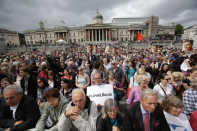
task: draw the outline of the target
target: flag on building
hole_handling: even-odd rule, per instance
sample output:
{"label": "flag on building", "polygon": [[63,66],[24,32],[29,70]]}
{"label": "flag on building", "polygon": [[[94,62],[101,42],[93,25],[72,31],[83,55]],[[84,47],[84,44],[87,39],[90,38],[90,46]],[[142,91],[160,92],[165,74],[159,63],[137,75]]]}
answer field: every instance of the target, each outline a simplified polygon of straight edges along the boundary
{"label": "flag on building", "polygon": [[65,24],[65,23],[62,19],[61,22]]}

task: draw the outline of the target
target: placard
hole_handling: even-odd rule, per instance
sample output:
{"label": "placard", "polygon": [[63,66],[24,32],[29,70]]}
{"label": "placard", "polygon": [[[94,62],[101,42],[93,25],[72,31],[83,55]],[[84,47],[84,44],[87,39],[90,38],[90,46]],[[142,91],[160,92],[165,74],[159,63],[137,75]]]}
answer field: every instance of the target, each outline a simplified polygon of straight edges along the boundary
{"label": "placard", "polygon": [[110,98],[114,99],[113,88],[114,87],[110,84],[105,84],[107,85],[102,85],[96,86],[98,85],[87,87],[87,96],[89,96],[90,100],[95,102],[97,104],[104,105],[105,100],[109,98]]}

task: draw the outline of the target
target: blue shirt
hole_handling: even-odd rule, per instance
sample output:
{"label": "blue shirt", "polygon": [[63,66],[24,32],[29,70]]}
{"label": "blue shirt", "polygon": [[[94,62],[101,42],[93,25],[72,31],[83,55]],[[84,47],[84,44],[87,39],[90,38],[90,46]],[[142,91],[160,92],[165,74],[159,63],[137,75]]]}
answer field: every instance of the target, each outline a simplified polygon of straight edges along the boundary
{"label": "blue shirt", "polygon": [[[146,112],[142,106],[141,102],[140,105],[141,111],[142,113],[143,121],[144,123],[145,114]],[[150,112],[149,114],[149,122],[150,120]]]}

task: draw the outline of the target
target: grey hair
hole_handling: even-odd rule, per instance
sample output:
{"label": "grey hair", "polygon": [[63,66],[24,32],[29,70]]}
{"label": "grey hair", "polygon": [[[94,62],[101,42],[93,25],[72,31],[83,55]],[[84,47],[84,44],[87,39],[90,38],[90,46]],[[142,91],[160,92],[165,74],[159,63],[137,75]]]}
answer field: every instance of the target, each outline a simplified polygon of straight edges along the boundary
{"label": "grey hair", "polygon": [[157,97],[158,100],[158,95],[157,94],[154,90],[150,89],[145,89],[145,91],[144,89],[140,95],[140,99],[142,100],[145,100],[149,95],[153,95]]}
{"label": "grey hair", "polygon": [[115,107],[117,109],[117,113],[120,114],[120,112],[118,106],[118,105],[114,99],[110,98],[108,99],[106,99],[103,107],[101,113],[102,116],[100,116],[104,119],[108,116],[107,111],[113,107]]}
{"label": "grey hair", "polygon": [[191,88],[192,88],[197,91],[197,78],[195,76],[190,83]]}
{"label": "grey hair", "polygon": [[14,89],[16,94],[16,95],[20,96],[19,95],[23,94],[23,89],[20,87],[16,85],[12,84],[8,86],[3,90],[4,95],[6,93],[4,92],[10,91],[8,90]]}
{"label": "grey hair", "polygon": [[138,83],[138,84],[144,81],[148,84],[150,80],[149,77],[148,77],[145,75],[138,75],[136,79],[136,83]]}
{"label": "grey hair", "polygon": [[82,92],[85,98],[85,93],[83,89],[79,88],[77,88],[72,91],[72,96],[73,98],[73,94],[76,92]]}
{"label": "grey hair", "polygon": [[112,62],[116,63],[117,64],[119,63],[115,60],[112,60]]}

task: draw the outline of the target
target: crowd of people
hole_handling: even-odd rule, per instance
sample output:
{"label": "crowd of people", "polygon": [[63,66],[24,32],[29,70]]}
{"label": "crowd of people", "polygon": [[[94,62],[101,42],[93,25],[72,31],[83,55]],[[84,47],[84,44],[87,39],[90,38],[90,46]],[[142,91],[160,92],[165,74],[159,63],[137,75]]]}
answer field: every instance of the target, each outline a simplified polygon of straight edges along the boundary
{"label": "crowd of people", "polygon": [[[62,50],[44,51],[14,52],[8,52],[1,56],[0,65],[1,72],[0,77],[1,86],[0,91],[0,130],[9,131],[20,131],[34,128],[37,131],[43,131],[47,129],[50,131],[61,131],[65,130],[72,131],[152,131],[168,131],[173,130],[177,131],[186,130],[188,131],[197,130],[197,102],[197,55],[196,50],[189,51],[183,51],[179,48],[159,47],[155,45],[150,48],[139,49],[118,45],[97,45],[89,44],[87,45],[76,45],[68,49]],[[87,87],[97,86],[111,84],[113,88],[113,98],[106,99],[103,105],[97,104],[87,96]],[[126,101],[127,105],[126,104],[124,113],[119,110],[121,105],[118,101]]]}

